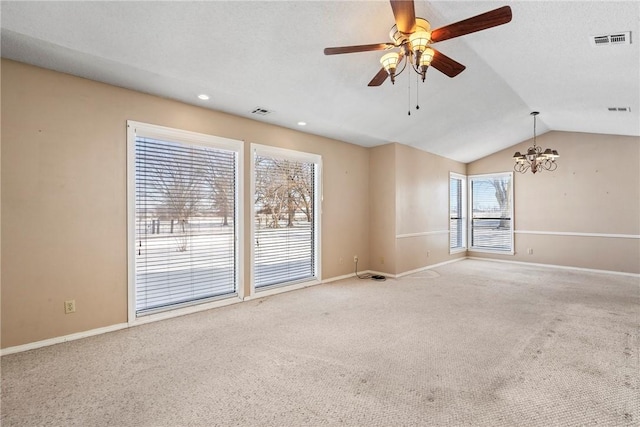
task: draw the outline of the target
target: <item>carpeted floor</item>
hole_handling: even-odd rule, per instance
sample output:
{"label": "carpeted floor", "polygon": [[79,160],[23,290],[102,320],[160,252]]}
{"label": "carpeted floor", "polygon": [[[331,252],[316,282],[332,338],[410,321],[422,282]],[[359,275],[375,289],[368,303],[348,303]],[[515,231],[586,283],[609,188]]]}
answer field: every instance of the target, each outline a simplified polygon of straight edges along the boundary
{"label": "carpeted floor", "polygon": [[188,426],[313,426],[330,425],[385,426],[580,426],[585,425],[628,426],[640,424],[639,332],[640,284],[637,277],[591,273],[473,260],[466,260],[387,282],[350,279],[14,355],[2,357],[2,426]]}

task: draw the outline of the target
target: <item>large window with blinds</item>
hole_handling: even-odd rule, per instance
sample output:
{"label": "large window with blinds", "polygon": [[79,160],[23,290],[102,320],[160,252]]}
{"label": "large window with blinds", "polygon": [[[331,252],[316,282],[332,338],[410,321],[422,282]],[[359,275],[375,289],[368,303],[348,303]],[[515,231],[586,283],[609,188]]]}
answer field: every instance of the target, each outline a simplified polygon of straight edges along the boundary
{"label": "large window with blinds", "polygon": [[319,280],[320,226],[319,210],[320,206],[321,158],[317,155],[257,145],[253,145],[253,224],[253,285],[255,290],[304,282]]}
{"label": "large window with blinds", "polygon": [[460,252],[466,250],[466,224],[467,220],[466,211],[466,177],[462,175],[450,172],[450,185],[449,189],[450,203],[449,209],[450,217],[450,224],[449,228],[450,234],[450,253]]}
{"label": "large window with blinds", "polygon": [[236,295],[238,290],[238,176],[240,142],[129,121],[129,172],[130,260],[130,300],[130,312],[137,316],[177,307],[210,301],[221,297]]}
{"label": "large window with blinds", "polygon": [[513,173],[505,173],[469,176],[470,205],[470,249],[480,251],[504,252],[513,253]]}

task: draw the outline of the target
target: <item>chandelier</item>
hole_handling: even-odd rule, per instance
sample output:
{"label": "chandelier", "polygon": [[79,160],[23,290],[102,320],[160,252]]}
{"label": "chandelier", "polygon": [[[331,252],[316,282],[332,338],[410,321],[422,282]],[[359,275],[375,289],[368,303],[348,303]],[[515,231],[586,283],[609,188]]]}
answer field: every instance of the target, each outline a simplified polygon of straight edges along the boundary
{"label": "chandelier", "polygon": [[[406,69],[408,62],[413,70],[425,81],[426,72],[431,63],[435,54],[434,50],[428,46],[432,42],[431,38],[430,23],[422,18],[416,18],[416,23],[417,31],[410,34],[407,43],[406,35],[397,30],[395,25],[390,32],[390,36],[401,49],[400,52],[390,52],[382,56],[380,62],[389,75],[392,83],[395,84],[395,77],[401,74]],[[403,67],[397,72],[400,65]]]}
{"label": "chandelier", "polygon": [[514,170],[517,172],[524,173],[531,168],[531,172],[535,174],[536,172],[544,170],[553,171],[557,169],[557,165],[556,160],[559,156],[558,151],[554,150],[548,148],[544,150],[540,147],[536,145],[536,117],[540,112],[535,111],[530,113],[534,117],[533,133],[534,131],[533,146],[528,148],[526,154],[521,154],[520,152],[516,152],[513,157],[515,161]]}

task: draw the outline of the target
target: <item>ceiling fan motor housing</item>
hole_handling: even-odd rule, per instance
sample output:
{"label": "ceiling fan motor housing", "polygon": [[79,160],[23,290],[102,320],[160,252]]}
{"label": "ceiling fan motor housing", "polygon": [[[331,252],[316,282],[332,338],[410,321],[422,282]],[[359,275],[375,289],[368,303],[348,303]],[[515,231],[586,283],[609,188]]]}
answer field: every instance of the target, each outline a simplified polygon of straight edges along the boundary
{"label": "ceiling fan motor housing", "polygon": [[[392,41],[398,46],[406,43],[409,41],[409,37],[412,33],[404,33],[398,30],[396,25],[394,25],[389,32],[389,36]],[[419,31],[423,31],[430,32],[431,28],[430,23],[425,19],[417,17],[416,20],[416,26],[414,32]]]}

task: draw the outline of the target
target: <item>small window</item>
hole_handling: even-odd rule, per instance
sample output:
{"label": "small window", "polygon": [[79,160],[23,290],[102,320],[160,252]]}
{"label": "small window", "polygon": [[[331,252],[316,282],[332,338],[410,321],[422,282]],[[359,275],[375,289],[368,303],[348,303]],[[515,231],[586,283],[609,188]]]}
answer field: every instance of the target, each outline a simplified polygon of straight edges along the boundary
{"label": "small window", "polygon": [[471,210],[470,215],[470,226],[471,250],[513,253],[513,173],[500,173],[484,175],[470,176],[469,181]]}
{"label": "small window", "polygon": [[466,187],[466,177],[462,175],[454,173],[450,173],[450,186],[449,190],[450,200],[450,207],[449,211],[450,215],[450,253],[462,252],[466,250]]}

